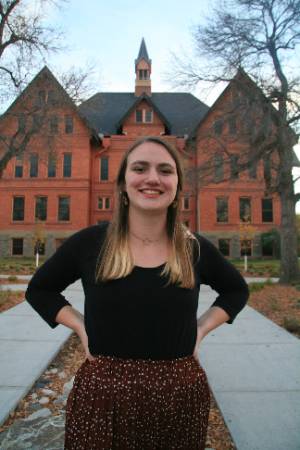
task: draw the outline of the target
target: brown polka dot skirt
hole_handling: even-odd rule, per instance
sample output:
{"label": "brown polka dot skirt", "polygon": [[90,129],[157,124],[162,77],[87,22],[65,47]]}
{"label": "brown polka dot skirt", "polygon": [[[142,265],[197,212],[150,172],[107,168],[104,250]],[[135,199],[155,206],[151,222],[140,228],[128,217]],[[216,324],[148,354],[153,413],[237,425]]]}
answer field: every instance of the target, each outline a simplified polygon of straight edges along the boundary
{"label": "brown polka dot skirt", "polygon": [[115,357],[99,356],[90,363],[87,359],[77,372],[67,403],[65,446],[65,450],[180,450],[204,450],[207,430],[210,401],[209,388],[205,371],[192,356],[169,360],[124,359]]}

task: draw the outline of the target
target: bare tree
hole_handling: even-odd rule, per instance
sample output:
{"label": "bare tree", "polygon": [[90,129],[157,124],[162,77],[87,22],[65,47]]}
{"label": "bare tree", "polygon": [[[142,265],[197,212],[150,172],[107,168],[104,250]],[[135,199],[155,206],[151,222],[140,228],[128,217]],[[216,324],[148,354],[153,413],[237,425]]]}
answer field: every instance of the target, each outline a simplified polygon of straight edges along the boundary
{"label": "bare tree", "polygon": [[59,81],[70,97],[76,105],[80,104],[95,92],[97,81],[95,62],[86,62],[84,67],[74,66],[64,72],[58,72],[57,76]]}
{"label": "bare tree", "polygon": [[[264,159],[265,166],[264,175],[267,193],[277,192],[281,201],[281,268],[280,281],[285,283],[300,280],[297,252],[297,236],[295,222],[295,204],[298,199],[294,192],[292,170],[295,160],[293,146],[297,143],[300,114],[299,62],[300,22],[300,0],[225,0],[218,1],[204,24],[196,27],[193,33],[195,56],[192,62],[176,58],[174,78],[180,84],[195,85],[201,81],[205,81],[213,83],[230,80],[236,84],[236,91],[244,93],[244,105],[240,97],[238,102],[231,102],[222,118],[238,115],[240,126],[237,130],[236,139],[241,141],[244,148],[242,156],[236,164],[239,172],[249,170],[254,163]],[[201,185],[212,181],[211,174],[216,161],[207,159],[199,169]],[[227,138],[219,136],[219,146],[230,162],[233,158]],[[252,77],[247,77],[244,70]]]}
{"label": "bare tree", "polygon": [[[63,50],[62,41],[63,34],[55,27],[48,26],[45,22],[45,12],[50,7],[61,7],[66,0],[37,0],[34,4],[24,0],[0,0],[0,99],[17,98],[28,83],[29,78],[33,76],[45,61],[49,54]],[[54,94],[50,99],[40,84],[41,92],[37,89],[32,89],[28,92],[21,94],[22,109],[14,104],[0,119],[0,179],[8,163],[14,157],[21,157],[32,144],[38,135],[43,135],[43,147],[48,158],[50,152],[55,153],[55,148],[59,137],[53,133],[49,132],[49,123],[53,122],[53,128],[55,128],[54,114],[66,105],[72,107],[84,100],[94,87],[93,82],[94,68],[93,64],[87,64],[84,69],[77,67],[73,67],[68,70],[57,75],[62,86],[68,94],[70,98],[61,90],[60,95]],[[46,85],[51,77],[46,70],[44,75]],[[58,91],[61,86],[57,86]]]}
{"label": "bare tree", "polygon": [[64,0],[39,0],[33,3],[23,0],[0,0],[0,93],[3,98],[14,95],[20,91],[38,65],[51,53],[56,52],[62,48],[62,33],[55,27],[50,26],[46,24],[44,18],[45,10],[54,5],[58,7],[64,3]]}

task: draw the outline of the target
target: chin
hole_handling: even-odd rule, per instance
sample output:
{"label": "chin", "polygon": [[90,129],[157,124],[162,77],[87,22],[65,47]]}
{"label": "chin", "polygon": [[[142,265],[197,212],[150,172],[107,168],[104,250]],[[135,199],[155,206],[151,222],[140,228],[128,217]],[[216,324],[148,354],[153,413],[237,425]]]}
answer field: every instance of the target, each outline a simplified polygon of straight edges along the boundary
{"label": "chin", "polygon": [[132,205],[133,208],[142,211],[147,212],[157,212],[166,213],[168,209],[169,205],[164,205],[146,204],[148,205],[142,204],[138,204],[140,205]]}

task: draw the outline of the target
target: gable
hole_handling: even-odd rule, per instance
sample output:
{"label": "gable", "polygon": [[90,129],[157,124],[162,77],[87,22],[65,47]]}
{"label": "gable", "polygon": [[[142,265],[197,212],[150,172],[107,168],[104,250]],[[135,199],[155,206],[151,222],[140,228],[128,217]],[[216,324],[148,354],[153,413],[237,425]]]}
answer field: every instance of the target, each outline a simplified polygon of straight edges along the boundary
{"label": "gable", "polygon": [[18,122],[20,115],[24,115],[28,122],[32,123],[39,116],[49,119],[53,118],[57,115],[61,116],[67,114],[74,116],[76,120],[80,121],[82,126],[86,127],[89,134],[96,137],[95,132],[85,118],[81,116],[74,102],[49,69],[45,66],[33,79],[22,92],[14,101],[7,110],[0,118],[0,121],[14,120]]}
{"label": "gable", "polygon": [[[136,117],[134,121],[137,125],[140,123],[152,123],[154,118],[162,124],[164,125],[166,133],[169,133],[170,125],[167,120],[160,111],[157,107],[152,101],[150,97],[144,94],[138,98],[132,105],[129,109],[117,124],[117,129],[122,129],[126,121],[128,124],[128,119],[132,120],[133,116]],[[136,120],[137,116],[137,112],[141,112],[141,120]],[[147,113],[149,117],[149,112],[152,112],[152,119],[147,121]]]}

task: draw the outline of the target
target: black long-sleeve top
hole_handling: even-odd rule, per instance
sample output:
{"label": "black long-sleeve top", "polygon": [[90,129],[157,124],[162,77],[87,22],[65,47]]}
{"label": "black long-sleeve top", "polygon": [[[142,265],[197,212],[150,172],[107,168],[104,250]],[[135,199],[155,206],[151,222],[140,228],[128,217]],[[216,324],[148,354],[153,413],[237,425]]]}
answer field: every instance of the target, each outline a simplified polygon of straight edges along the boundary
{"label": "black long-sleeve top", "polygon": [[197,312],[200,284],[210,285],[219,295],[211,306],[218,306],[227,312],[230,317],[228,323],[232,323],[236,316],[245,305],[249,295],[247,285],[241,275],[230,262],[225,259],[210,241],[199,235],[195,234],[200,244],[200,258],[195,258],[194,266],[196,282],[193,289],[182,288],[174,284],[166,285],[166,278],[159,276],[164,265],[152,268],[144,268],[136,266],[128,276],[112,281],[96,283],[95,274],[98,255],[108,226],[96,225],[79,231],[69,238],[38,270],[32,278],[26,292],[26,299],[48,324],[54,328],[57,324],[55,318],[60,309],[69,303],[61,293],[69,285],[78,279],[82,280],[85,298],[84,313],[90,353],[94,355],[114,356],[123,358],[170,359],[192,355],[197,335]]}

